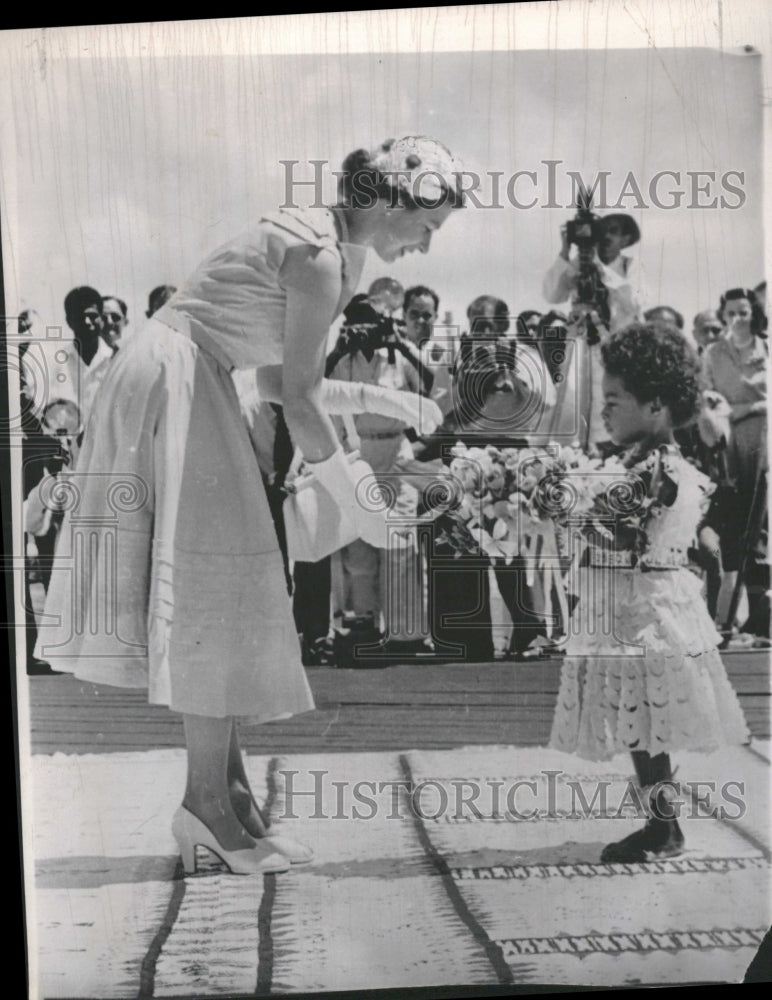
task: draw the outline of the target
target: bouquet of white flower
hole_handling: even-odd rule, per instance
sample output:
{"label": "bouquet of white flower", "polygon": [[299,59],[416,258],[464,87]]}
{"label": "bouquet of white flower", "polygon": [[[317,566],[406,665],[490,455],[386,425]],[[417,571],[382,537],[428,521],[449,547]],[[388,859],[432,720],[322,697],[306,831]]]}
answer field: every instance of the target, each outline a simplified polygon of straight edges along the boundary
{"label": "bouquet of white flower", "polygon": [[528,552],[534,535],[554,536],[554,528],[578,530],[591,543],[639,551],[646,545],[642,524],[652,504],[650,487],[655,466],[649,461],[630,469],[617,457],[602,460],[589,457],[578,448],[550,444],[540,448],[500,449],[494,447],[468,448],[460,443],[454,446],[450,474],[458,481],[460,501],[445,511],[438,522],[442,539],[453,548],[458,556],[464,553],[484,554],[510,562],[515,555]]}

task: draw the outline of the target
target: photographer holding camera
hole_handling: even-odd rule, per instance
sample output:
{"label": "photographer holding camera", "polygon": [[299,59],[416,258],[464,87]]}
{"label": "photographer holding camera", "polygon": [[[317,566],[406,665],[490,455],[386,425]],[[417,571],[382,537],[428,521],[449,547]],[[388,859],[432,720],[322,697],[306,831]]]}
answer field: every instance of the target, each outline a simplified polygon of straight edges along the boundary
{"label": "photographer holding camera", "polygon": [[[414,446],[415,468],[423,463],[425,479],[431,473],[441,477],[441,469],[452,462],[451,447],[459,441],[469,447],[526,448],[539,427],[548,419],[557,397],[548,369],[534,345],[510,335],[510,315],[507,303],[493,295],[479,295],[467,309],[469,332],[462,335],[453,371],[452,408],[435,434],[422,436]],[[431,626],[436,655],[441,659],[487,662],[494,658],[493,629],[509,625],[491,605],[490,557],[471,554],[459,555],[443,535],[446,528],[441,514],[428,560]],[[546,634],[544,599],[528,581],[534,574],[526,556],[516,555],[507,565],[502,558],[492,561],[496,584],[513,626],[508,651],[519,660],[539,653],[535,641]],[[431,507],[431,490],[424,491],[424,502]]]}
{"label": "photographer holding camera", "polygon": [[[550,304],[560,304],[570,300],[573,311],[581,312],[594,303],[583,302],[578,290],[582,279],[582,251],[587,240],[588,267],[593,269],[597,278],[596,288],[605,290],[608,304],[607,332],[614,333],[641,317],[643,298],[643,277],[638,261],[622,252],[640,241],[639,226],[631,216],[621,213],[614,213],[601,218],[593,215],[589,232],[578,219],[561,227],[561,251],[545,276],[543,284],[543,296]],[[570,249],[572,244],[577,246],[577,253],[571,256]]]}
{"label": "photographer holding camera", "polygon": [[[601,218],[590,212],[590,197],[585,188],[580,194],[576,217],[560,229],[562,244],[560,254],[544,277],[543,297],[551,304],[570,302],[568,349],[560,351],[561,370],[554,376],[558,391],[558,399],[551,431],[552,436],[567,441],[578,440],[585,450],[596,450],[608,439],[600,415],[602,407],[600,345],[609,335],[617,332],[641,317],[644,299],[642,273],[637,261],[621,252],[640,241],[640,228],[631,216],[621,213],[613,213]],[[576,254],[571,254],[571,245],[576,246]]]}

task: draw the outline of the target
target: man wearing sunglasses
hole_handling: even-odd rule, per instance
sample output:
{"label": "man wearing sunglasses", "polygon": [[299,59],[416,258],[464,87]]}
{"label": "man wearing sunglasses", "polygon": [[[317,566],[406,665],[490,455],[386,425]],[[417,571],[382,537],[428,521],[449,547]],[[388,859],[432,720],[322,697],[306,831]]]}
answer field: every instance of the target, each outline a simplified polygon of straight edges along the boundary
{"label": "man wearing sunglasses", "polygon": [[102,318],[103,322],[102,337],[114,353],[119,349],[124,332],[128,324],[127,309],[126,303],[118,297],[110,295],[103,298]]}
{"label": "man wearing sunglasses", "polygon": [[431,380],[429,396],[439,407],[445,417],[453,409],[453,402],[451,389],[453,368],[459,347],[457,332],[450,325],[450,314],[446,313],[444,323],[436,329],[439,312],[439,298],[436,291],[421,285],[410,288],[405,292],[403,304],[403,324],[399,330],[407,342],[413,346],[425,371],[429,373]]}

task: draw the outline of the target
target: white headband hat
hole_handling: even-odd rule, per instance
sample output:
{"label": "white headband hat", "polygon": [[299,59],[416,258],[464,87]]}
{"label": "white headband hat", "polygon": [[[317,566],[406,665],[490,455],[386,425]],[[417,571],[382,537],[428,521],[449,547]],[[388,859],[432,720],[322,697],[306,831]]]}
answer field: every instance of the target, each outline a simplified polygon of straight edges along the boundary
{"label": "white headband hat", "polygon": [[393,183],[416,200],[431,202],[442,202],[446,189],[453,192],[462,201],[462,163],[439,141],[427,136],[408,136],[397,140],[387,140],[371,158],[372,165],[386,176],[392,175]]}

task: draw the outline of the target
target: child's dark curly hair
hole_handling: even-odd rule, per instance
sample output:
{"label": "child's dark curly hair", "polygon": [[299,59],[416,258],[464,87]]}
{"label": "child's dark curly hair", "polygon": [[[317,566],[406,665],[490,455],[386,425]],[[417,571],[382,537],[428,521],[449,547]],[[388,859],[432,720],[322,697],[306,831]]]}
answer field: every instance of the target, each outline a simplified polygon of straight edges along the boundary
{"label": "child's dark curly hair", "polygon": [[641,403],[658,399],[668,407],[675,428],[686,425],[694,420],[698,412],[701,389],[700,365],[696,354],[678,331],[652,323],[634,323],[610,337],[601,347],[603,365],[607,374],[622,380],[626,389]]}

